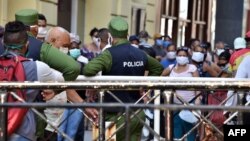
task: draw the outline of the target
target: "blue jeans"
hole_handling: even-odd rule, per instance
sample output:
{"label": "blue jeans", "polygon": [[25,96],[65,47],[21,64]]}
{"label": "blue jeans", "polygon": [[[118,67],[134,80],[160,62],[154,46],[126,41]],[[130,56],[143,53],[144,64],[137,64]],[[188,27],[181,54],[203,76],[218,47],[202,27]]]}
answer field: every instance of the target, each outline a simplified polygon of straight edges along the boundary
{"label": "blue jeans", "polygon": [[[180,139],[179,138],[183,137],[184,134],[188,132],[188,131],[194,127],[194,124],[189,123],[181,119],[179,115],[177,113],[174,117],[174,138]],[[187,137],[187,141],[195,141],[196,139],[197,130],[194,130],[194,131],[190,133]]]}
{"label": "blue jeans", "polygon": [[[78,129],[79,126],[81,126],[80,124],[83,119],[83,114],[77,109],[65,109],[63,116],[61,121],[62,123],[59,128],[59,130],[67,134],[70,138],[74,140],[76,136]],[[58,133],[58,141],[66,141],[66,139],[64,139],[62,135]]]}

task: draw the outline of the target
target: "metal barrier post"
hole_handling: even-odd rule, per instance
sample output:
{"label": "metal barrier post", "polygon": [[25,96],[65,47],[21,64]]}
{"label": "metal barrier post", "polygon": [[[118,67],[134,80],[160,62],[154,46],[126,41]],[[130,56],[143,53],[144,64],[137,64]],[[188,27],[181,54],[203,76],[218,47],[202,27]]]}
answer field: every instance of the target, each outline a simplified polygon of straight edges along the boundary
{"label": "metal barrier post", "polygon": [[[165,112],[165,140],[168,141],[173,141],[173,111],[172,111],[168,109],[166,109]],[[166,104],[173,104],[173,95],[172,91],[164,91],[165,103]]]}
{"label": "metal barrier post", "polygon": [[[238,101],[239,105],[244,106],[243,100],[244,98],[244,93],[243,92],[239,92],[238,95]],[[237,123],[237,124],[242,125],[243,123],[243,112],[238,112]]]}
{"label": "metal barrier post", "polygon": [[[3,107],[1,107],[0,110],[0,140],[3,141],[7,141],[7,109]],[[7,101],[7,95],[6,91],[4,91],[0,90],[0,98],[1,102],[0,100],[1,104],[8,102]]]}
{"label": "metal barrier post", "polygon": [[[160,134],[160,121],[159,123],[160,119],[160,110],[158,109],[154,109],[154,131],[158,134]],[[154,104],[156,105],[160,105],[160,96],[159,96],[155,98]],[[154,95],[159,95],[160,94],[160,90],[155,90],[154,93]],[[159,141],[157,136],[154,136],[154,141]]]}
{"label": "metal barrier post", "polygon": [[[105,122],[103,108],[100,108],[99,111],[99,141],[101,141],[105,140]],[[99,94],[99,103],[102,104],[104,99],[104,91],[101,91]]]}
{"label": "metal barrier post", "polygon": [[126,115],[125,120],[126,125],[125,123],[126,130],[125,135],[126,133],[125,139],[126,141],[130,141],[130,108],[127,106],[126,105],[125,111]]}

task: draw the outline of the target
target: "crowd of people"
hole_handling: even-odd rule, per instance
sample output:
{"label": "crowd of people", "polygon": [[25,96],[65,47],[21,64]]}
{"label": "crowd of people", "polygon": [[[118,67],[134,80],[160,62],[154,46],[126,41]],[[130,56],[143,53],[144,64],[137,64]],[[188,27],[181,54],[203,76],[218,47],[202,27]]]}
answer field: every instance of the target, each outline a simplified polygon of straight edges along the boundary
{"label": "crowd of people", "polygon": [[[222,41],[217,42],[213,50],[210,43],[201,41],[198,39],[191,39],[187,45],[182,47],[177,47],[175,42],[168,35],[154,34],[154,36],[150,36],[147,31],[142,31],[137,35],[128,36],[128,24],[122,17],[115,17],[109,22],[107,26],[100,29],[94,28],[90,31],[91,43],[82,43],[79,36],[74,33],[70,33],[62,27],[53,27],[48,30],[46,17],[35,10],[27,9],[16,12],[15,17],[15,21],[8,22],[5,26],[0,28],[0,58],[4,58],[14,56],[21,56],[30,60],[22,62],[25,74],[26,81],[39,81],[43,82],[52,81],[74,81],[78,75],[93,76],[100,75],[123,76],[151,76],[174,77],[199,77],[248,78],[250,75],[247,69],[250,62],[250,33],[246,33],[246,37],[237,37],[234,41],[234,48],[228,48],[226,44]],[[40,112],[44,113],[48,121],[52,122],[59,130],[65,132],[68,136],[77,141],[84,140],[84,120],[83,111],[96,123],[98,120],[98,111],[92,108],[80,109],[70,109],[44,108]],[[50,124],[47,124],[34,114],[32,110],[28,110],[23,120],[15,131],[8,136],[8,140],[13,141],[41,141],[45,140],[52,141],[61,141],[65,140],[63,136],[56,131]],[[97,102],[97,95],[98,91],[90,89],[84,90],[77,90],[69,89],[62,91],[48,89],[44,90],[28,90],[26,101],[31,102],[62,103],[72,103]],[[199,91],[175,90],[174,104],[182,104],[187,103],[196,105],[205,104],[218,104],[226,98],[238,92],[232,91],[219,90],[213,91]],[[189,111],[175,111],[173,123],[174,125],[174,138],[180,138],[196,125],[199,118],[194,115]],[[144,93],[144,90],[136,91],[111,91],[116,97],[115,98],[106,93],[104,97],[104,102],[111,103],[117,103],[117,97],[122,103],[136,103]],[[205,141],[212,137],[216,140],[220,140],[219,136],[206,133],[203,127],[208,127],[205,125],[190,133],[187,137],[187,141],[194,141],[198,139]],[[124,110],[115,107],[105,110],[105,120],[115,122],[117,127],[125,122],[125,117],[117,118]],[[130,121],[130,134],[131,141],[137,141],[141,139],[143,125],[135,118]],[[223,121],[232,113],[225,111],[218,111],[210,116],[210,120],[222,131]],[[237,105],[239,100],[237,94],[229,99],[225,105],[228,106]],[[125,138],[125,128],[116,133],[117,140],[120,141]],[[142,119],[148,118],[142,110],[137,115]],[[249,123],[247,119],[250,115],[244,113],[243,118],[243,123]],[[247,93],[243,100],[246,101],[250,100]],[[152,39],[154,40],[154,45],[148,42]],[[147,102],[148,99],[144,99],[140,103]],[[148,141],[152,138],[149,134]]]}

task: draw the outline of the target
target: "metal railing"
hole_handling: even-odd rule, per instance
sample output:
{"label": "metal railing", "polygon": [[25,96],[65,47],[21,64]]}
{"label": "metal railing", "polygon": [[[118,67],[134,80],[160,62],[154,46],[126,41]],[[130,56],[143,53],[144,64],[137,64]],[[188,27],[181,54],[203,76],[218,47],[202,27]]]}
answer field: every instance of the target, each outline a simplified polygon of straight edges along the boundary
{"label": "metal railing", "polygon": [[[164,110],[166,117],[165,140],[169,141],[173,141],[173,133],[172,129],[173,125],[173,116],[172,111],[185,109],[190,110],[216,110],[239,111],[243,111],[248,112],[250,108],[243,106],[239,106],[227,107],[219,105],[218,106],[200,105],[191,106],[184,102],[185,105],[173,105],[173,91],[181,89],[190,90],[250,90],[250,79],[217,78],[180,78],[158,77],[139,77],[117,76],[109,76],[87,77],[80,76],[75,82],[30,82],[21,83],[17,82],[4,82],[0,83],[0,90],[19,89],[89,89],[112,90],[139,90],[140,88],[149,89],[164,90],[168,90],[168,92],[163,92],[166,99],[166,104],[160,104],[159,100],[155,100],[156,104],[126,104],[122,103],[118,104],[98,103],[92,104],[88,103],[60,104],[36,103],[15,103],[15,105],[12,103],[6,103],[2,100],[4,95],[1,95],[1,105],[0,103],[1,117],[7,116],[5,112],[4,114],[4,109],[8,107],[29,107],[33,108],[46,107],[50,108],[54,107],[61,108],[85,108],[90,107],[95,108],[99,108],[101,113],[103,109],[111,107],[119,107],[125,109],[125,120],[128,121],[130,120],[130,110],[135,109],[155,109],[156,118],[159,118],[159,110]],[[0,128],[0,138],[5,141],[6,137],[6,123],[4,124],[1,123]],[[153,133],[156,141],[160,138],[156,138],[159,133],[159,128],[160,127],[156,126]],[[129,124],[125,124],[126,132],[126,139],[129,140]],[[100,133],[99,140],[104,140],[104,129],[100,128]],[[100,116],[99,125],[103,124],[104,117]],[[209,123],[209,121],[207,121],[207,117],[202,117],[200,121],[205,121]],[[105,93],[101,92],[101,101],[104,94]],[[158,121],[155,119],[155,123]]]}

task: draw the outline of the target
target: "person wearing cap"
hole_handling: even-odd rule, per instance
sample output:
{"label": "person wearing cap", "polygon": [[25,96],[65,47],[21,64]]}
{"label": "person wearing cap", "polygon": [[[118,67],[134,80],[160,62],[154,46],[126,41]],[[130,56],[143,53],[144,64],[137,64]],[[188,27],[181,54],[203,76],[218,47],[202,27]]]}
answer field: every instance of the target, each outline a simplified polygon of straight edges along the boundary
{"label": "person wearing cap", "polygon": [[140,32],[138,36],[140,41],[139,47],[140,46],[144,46],[142,47],[148,48],[152,47],[152,45],[148,43],[148,39],[151,38],[147,31],[144,30]]}
{"label": "person wearing cap", "polygon": [[234,42],[234,46],[235,52],[231,55],[229,63],[229,69],[228,67],[229,72],[230,72],[235,76],[237,70],[239,65],[245,56],[250,55],[250,48],[246,48],[246,44],[247,44],[245,39],[241,37],[237,37],[239,38],[235,38]]}
{"label": "person wearing cap", "polygon": [[[60,47],[55,47],[55,45],[63,44],[63,43],[67,41],[67,40],[64,41],[60,40],[53,40],[53,45],[38,40],[30,34],[29,35],[30,31],[28,31],[28,35],[29,45],[26,55],[27,58],[30,58],[34,60],[34,61],[39,60],[47,64],[52,68],[62,73],[65,80],[66,81],[71,81],[75,80],[80,73],[80,65],[72,58],[66,54],[65,54],[58,49]],[[38,19],[38,13],[36,10],[30,9],[22,9],[24,10],[17,11],[15,15],[16,21],[20,21],[24,23],[26,26],[37,25]],[[76,93],[71,91],[67,91],[67,95],[69,99],[70,98],[72,102],[83,102],[83,100]],[[65,35],[63,34],[65,38],[64,39],[68,39],[69,43],[70,42],[69,35]]]}
{"label": "person wearing cap", "polygon": [[71,44],[69,48],[68,55],[69,55],[77,61],[81,65],[80,74],[82,74],[82,70],[85,64],[87,64],[89,61],[87,57],[83,56],[83,54],[80,49],[81,41],[80,42],[80,37],[77,35],[73,33],[70,33],[70,40]]}
{"label": "person wearing cap", "polygon": [[[73,58],[62,52],[57,48],[50,44],[43,42],[40,41],[30,34],[30,31],[28,31],[29,35],[28,39],[29,41],[29,46],[26,55],[27,58],[31,58],[34,60],[39,60],[46,63],[47,64],[52,68],[62,73],[65,81],[71,81],[75,80],[80,73],[80,66]],[[25,25],[29,27],[32,25],[37,25],[38,19],[38,13],[36,10],[28,9],[22,9],[24,10],[17,11],[15,15],[16,21],[20,21],[24,23]],[[67,90],[67,96],[72,102],[76,102],[81,103],[85,101],[73,90]],[[89,112],[86,109],[84,110],[88,112],[86,113],[92,113],[96,115],[94,111],[93,113],[91,109]],[[70,42],[70,39],[67,40]],[[95,117],[97,116],[93,116],[91,117]],[[58,43],[57,41],[55,44]]]}
{"label": "person wearing cap", "polygon": [[137,48],[139,48],[140,41],[139,40],[138,36],[134,35],[131,35],[129,38],[129,40],[132,46],[133,46]]}
{"label": "person wearing cap", "polygon": [[[24,24],[23,23],[18,21],[13,21],[15,22],[10,22],[6,24],[5,29],[4,38],[5,54],[9,54],[11,51],[11,54],[19,55],[24,57],[26,52],[27,51],[29,42],[28,41],[28,36],[26,32],[26,28]],[[51,68],[46,64],[40,61],[35,61],[29,60],[31,61],[26,61],[22,62],[23,64],[25,75],[26,80],[24,81],[37,81],[41,82],[56,81],[61,82],[59,81],[64,81],[63,77],[60,75],[58,75],[59,72]],[[35,116],[32,110],[29,110],[26,114],[24,119],[20,126],[13,134],[8,137],[8,141],[32,141],[36,140],[36,124]],[[26,102],[34,102],[36,97],[39,93],[41,91],[35,90],[27,90],[26,93]]]}
{"label": "person wearing cap", "polygon": [[[248,56],[245,56],[239,65],[237,71],[235,75],[235,78],[245,78],[249,79],[250,77],[250,73],[249,69],[250,63],[250,55],[246,55]],[[240,100],[239,99],[239,93],[243,93],[240,91],[236,91],[229,90],[226,96],[231,98],[225,103],[225,106],[236,106],[238,105]],[[250,119],[249,121],[250,115],[248,112],[244,112],[243,114],[242,112],[242,117],[243,125],[249,125],[250,123]],[[250,101],[250,96],[249,91],[248,91],[244,93],[244,97],[242,99],[242,103],[243,105]],[[224,115],[227,119],[228,118],[230,114],[231,115],[230,111],[224,111]]]}
{"label": "person wearing cap", "polygon": [[[115,17],[111,19],[108,25],[108,28],[113,38],[113,46],[107,49],[101,54],[97,57],[90,61],[84,68],[84,75],[89,76],[94,76],[100,71],[102,71],[102,75],[121,76],[144,76],[145,69],[149,71],[149,76],[159,76],[163,69],[159,62],[155,59],[147,55],[142,51],[132,46],[127,39],[128,31],[128,23],[121,17]],[[124,103],[134,103],[140,98],[140,94],[139,90],[137,91],[130,91],[122,90],[120,91],[111,91],[114,95],[120,99]],[[130,137],[130,141],[138,141],[140,138],[143,125],[136,119],[132,118],[130,124],[130,130],[131,134]],[[123,111],[122,109],[118,108],[111,108],[105,110],[105,121],[115,121],[117,129],[121,124],[125,122],[124,117],[116,121],[116,117],[119,113]],[[114,98],[107,94],[105,94],[104,99],[104,103],[118,103]],[[116,137],[118,141],[124,140],[125,136],[125,131],[124,129],[117,132]],[[137,115],[144,121],[144,113],[143,111]]]}
{"label": "person wearing cap", "polygon": [[[51,67],[63,73],[64,78],[66,81],[70,81],[75,80],[78,75],[79,75],[80,69],[80,68],[76,61],[75,61],[70,57],[65,54],[62,53],[57,49],[53,47],[50,44],[44,43],[38,40],[33,36],[31,35],[31,31],[28,31],[29,35],[29,47],[26,55],[28,58],[32,58],[34,60],[38,60],[42,61],[46,63]],[[16,21],[20,21],[22,22],[29,27],[33,25],[37,25],[38,19],[38,13],[36,10],[30,9],[22,9],[24,10],[17,11],[15,15],[15,17]],[[60,61],[63,60],[65,61]]]}
{"label": "person wearing cap", "polygon": [[[71,57],[64,53],[60,51],[58,46],[55,45],[63,44],[65,42],[70,41],[69,35],[67,35],[63,34],[64,39],[69,39],[67,40],[53,40],[53,45],[38,40],[31,34],[29,34],[29,47],[26,55],[28,58],[32,58],[34,60],[39,60],[46,63],[47,64],[52,68],[62,73],[65,80],[66,81],[71,81],[75,80],[80,73],[80,65]],[[22,9],[24,10],[17,11],[15,15],[16,21],[20,21],[24,23],[26,26],[37,25],[38,19],[38,13],[36,10],[30,9]],[[68,98],[70,98],[72,102],[83,102],[83,99],[80,98],[78,94],[73,91],[69,90],[67,90],[67,94]],[[61,49],[66,49],[61,47],[60,45]]]}
{"label": "person wearing cap", "polygon": [[154,46],[153,47],[156,53],[156,59],[160,61],[161,61],[162,58],[166,56],[166,53],[163,47],[163,44],[165,44],[164,46],[166,47],[168,43],[168,41],[163,41],[162,38],[163,37],[160,33],[156,33],[153,38],[155,42]]}

